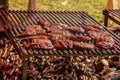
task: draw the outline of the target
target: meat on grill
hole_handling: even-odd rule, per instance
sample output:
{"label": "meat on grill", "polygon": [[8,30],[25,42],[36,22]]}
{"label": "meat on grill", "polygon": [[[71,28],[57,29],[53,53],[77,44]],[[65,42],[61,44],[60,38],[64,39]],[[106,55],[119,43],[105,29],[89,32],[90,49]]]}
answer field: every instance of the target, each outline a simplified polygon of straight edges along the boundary
{"label": "meat on grill", "polygon": [[41,27],[50,26],[50,23],[46,21],[42,20],[39,20],[38,22],[38,26],[39,25],[43,26]]}
{"label": "meat on grill", "polygon": [[103,40],[96,43],[96,46],[100,48],[108,49],[113,48],[115,47],[115,43],[114,39],[110,36],[105,36]]}
{"label": "meat on grill", "polygon": [[53,32],[57,30],[62,30],[61,27],[56,24],[51,24],[48,26],[43,26],[43,27],[48,33]]}
{"label": "meat on grill", "polygon": [[[82,28],[81,28],[74,26],[75,27],[71,26],[71,27],[67,25],[59,23],[52,23],[45,21],[41,20],[37,23],[40,25],[31,25],[26,27],[28,28],[26,28],[24,33],[20,35],[25,35],[27,34],[27,37],[25,36],[20,40],[27,41],[28,39],[27,45],[25,42],[24,45],[25,43],[25,48],[40,49],[53,49],[55,47],[57,49],[70,49],[74,48],[79,49],[84,49],[91,50],[96,48],[94,47],[102,48],[106,49],[113,48],[113,47],[115,44],[114,39],[106,32],[104,32],[104,30],[101,26],[94,24],[87,24],[85,30]],[[87,34],[86,36],[80,35],[75,35],[70,32],[74,32],[81,33],[86,32]],[[87,43],[89,42],[91,41],[91,43]],[[30,44],[29,42],[30,39]]]}
{"label": "meat on grill", "polygon": [[66,30],[53,30],[52,33],[55,34],[62,35],[64,37],[68,37],[72,34],[68,31]]}
{"label": "meat on grill", "polygon": [[105,36],[109,36],[109,34],[105,32],[101,31],[88,31],[88,36],[93,39],[97,41],[99,41],[103,40]]}
{"label": "meat on grill", "polygon": [[112,48],[114,47],[115,43],[114,39],[107,33],[102,31],[88,31],[88,36],[90,36],[93,40],[94,38],[95,44],[96,42],[96,47],[101,48],[107,49]]}
{"label": "meat on grill", "polygon": [[37,25],[30,25],[26,27],[25,30],[25,31],[29,31],[27,32],[34,30],[41,30],[43,28],[41,26]]}
{"label": "meat on grill", "polygon": [[69,32],[65,30],[64,31],[56,30],[56,31],[52,33],[48,33],[47,35],[49,38],[49,39],[53,41],[56,40],[63,39],[61,40],[69,38],[72,34]]}
{"label": "meat on grill", "polygon": [[46,34],[46,31],[44,29],[43,30],[41,26],[37,25],[31,25],[27,27],[25,31],[29,34]]}
{"label": "meat on grill", "polygon": [[38,36],[35,35],[33,36],[29,36],[22,38],[19,39],[21,40],[25,40],[38,39],[48,39],[48,36],[44,35],[36,35]]}
{"label": "meat on grill", "polygon": [[114,44],[109,42],[101,41],[99,42],[95,45],[99,48],[109,49],[113,49],[114,48]]}
{"label": "meat on grill", "polygon": [[73,42],[69,40],[56,40],[56,42],[55,40],[53,44],[56,49],[72,49],[73,47]]}
{"label": "meat on grill", "polygon": [[86,27],[87,30],[97,31],[96,30],[98,31],[99,30],[104,30],[102,26],[95,24],[87,24]]}
{"label": "meat on grill", "polygon": [[20,34],[16,35],[16,37],[22,37],[29,36],[32,35],[30,36],[35,35],[46,35],[46,31],[44,29],[43,30],[41,26],[37,25],[30,25],[26,27],[25,31]]}
{"label": "meat on grill", "polygon": [[77,41],[82,41],[87,42],[85,41],[90,41],[92,39],[88,36],[77,36],[73,35],[69,37],[70,40]]}
{"label": "meat on grill", "polygon": [[95,45],[91,43],[83,42],[79,42],[75,41],[74,43],[73,41],[73,47],[77,49],[82,49],[91,50],[95,49]]}
{"label": "meat on grill", "polygon": [[66,26],[68,27],[64,29],[74,32],[81,33],[85,32],[86,31],[82,28],[78,27],[70,27]]}
{"label": "meat on grill", "polygon": [[59,30],[66,30],[74,32],[83,33],[84,31],[84,29],[79,27],[71,27],[67,25],[59,23],[60,24],[46,22],[46,21],[41,20],[37,23],[39,24],[45,28],[46,30],[52,32],[50,31]]}
{"label": "meat on grill", "polygon": [[40,25],[49,32],[53,30],[62,30],[63,29],[61,25],[60,24],[50,23],[46,21],[41,20],[37,23]]}
{"label": "meat on grill", "polygon": [[54,47],[51,42],[50,40],[46,39],[33,39],[31,43],[23,45],[26,47],[24,48],[28,48],[29,50],[29,48],[36,49],[53,49]]}
{"label": "meat on grill", "polygon": [[48,34],[50,40],[52,41],[64,39],[65,37],[62,36],[64,35],[50,33],[51,34]]}

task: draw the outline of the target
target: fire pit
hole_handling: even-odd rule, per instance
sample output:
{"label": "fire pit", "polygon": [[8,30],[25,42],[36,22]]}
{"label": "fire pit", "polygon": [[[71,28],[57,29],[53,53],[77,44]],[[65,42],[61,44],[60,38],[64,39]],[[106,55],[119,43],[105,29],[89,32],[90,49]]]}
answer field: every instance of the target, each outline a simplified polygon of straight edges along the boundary
{"label": "fire pit", "polygon": [[[30,55],[44,55],[51,56],[55,55],[60,56],[67,56],[88,55],[115,55],[120,53],[119,51],[120,49],[119,38],[112,32],[105,27],[103,26],[98,22],[90,16],[85,12],[81,11],[82,12],[78,11],[14,11],[8,10],[10,11],[2,10],[1,9],[0,14],[3,20],[6,25],[4,26],[6,34],[7,34],[9,38],[12,42],[14,46],[19,53],[23,59],[24,68],[23,77],[24,79],[26,75],[27,62],[26,61]],[[110,36],[108,37],[113,39],[111,40],[115,42],[115,48],[112,48],[113,46],[110,48],[100,48],[96,47],[95,49],[89,49],[91,50],[82,47],[82,50],[81,48],[77,49],[76,48],[62,49],[55,49],[57,48],[47,50],[45,49],[26,49],[23,45],[22,41],[20,39],[22,38],[16,37],[19,35],[26,30],[27,30],[27,26],[32,25],[39,25],[38,21],[42,20],[51,24],[61,26],[59,25],[64,25],[64,30],[65,26],[70,27],[76,27],[80,29],[82,28],[84,31],[85,32],[78,33],[75,31],[69,32],[72,34],[73,32],[74,36],[87,36],[88,38],[89,34],[88,31],[91,31],[91,28],[87,28],[88,26],[90,27],[94,27],[96,28],[92,28],[99,32],[98,28],[99,29],[102,29],[101,32],[105,33],[105,36]],[[100,40],[102,39],[94,39],[91,35],[92,41],[85,41],[87,42],[86,45],[91,43],[94,45],[96,45],[96,40],[98,41],[98,40],[102,41]],[[105,39],[105,41],[109,41],[107,40]],[[52,31],[51,31],[52,33],[54,32]],[[45,31],[48,33],[46,30]],[[81,42],[81,37],[80,40]],[[91,25],[88,25],[89,24]]]}

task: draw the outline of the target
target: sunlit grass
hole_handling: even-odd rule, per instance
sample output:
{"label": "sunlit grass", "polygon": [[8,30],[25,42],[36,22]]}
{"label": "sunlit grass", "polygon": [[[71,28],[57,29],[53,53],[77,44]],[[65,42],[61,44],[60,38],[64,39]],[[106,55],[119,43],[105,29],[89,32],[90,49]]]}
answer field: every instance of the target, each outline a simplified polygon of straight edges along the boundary
{"label": "sunlit grass", "polygon": [[[63,11],[65,10],[70,11],[68,10],[75,11],[85,11],[89,13],[87,14],[89,14],[93,17],[98,20],[101,20],[102,18],[102,11],[105,9],[107,0],[70,0],[66,0],[67,1],[66,4],[67,5],[63,5],[60,3],[65,2],[65,0],[41,0],[36,0],[36,9],[39,10],[56,10],[54,11],[59,10]],[[10,2],[9,7],[10,9],[21,10],[19,9],[23,10],[27,10],[28,4],[28,0],[9,0],[9,4]]]}

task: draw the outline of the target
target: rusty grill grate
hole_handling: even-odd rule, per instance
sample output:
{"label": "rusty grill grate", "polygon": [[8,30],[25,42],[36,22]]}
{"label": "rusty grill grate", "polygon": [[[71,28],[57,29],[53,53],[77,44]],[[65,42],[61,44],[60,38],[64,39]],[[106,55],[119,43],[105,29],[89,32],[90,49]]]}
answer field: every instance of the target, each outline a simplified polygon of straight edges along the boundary
{"label": "rusty grill grate", "polygon": [[102,26],[100,23],[95,20],[85,12],[75,11],[10,11],[12,10],[6,11],[2,10],[1,9],[0,14],[3,20],[6,25],[5,26],[6,32],[13,42],[14,46],[23,54],[27,54],[36,55],[40,54],[41,55],[65,55],[63,56],[72,55],[112,55],[119,54],[120,52],[120,46],[119,42],[120,42],[118,37],[113,33],[107,29],[107,28],[103,26],[105,28],[103,29],[111,34],[111,35],[115,40],[116,44],[116,48],[113,50],[108,49],[108,50],[103,49],[87,50],[78,50],[74,49],[64,50],[55,50],[57,49],[49,50],[33,50],[31,49],[27,50],[20,45],[22,45],[19,40],[15,38],[16,35],[21,33],[25,28],[28,25],[32,25],[37,24],[37,22],[41,19],[49,22],[56,23],[60,23],[67,24],[69,26],[75,26],[82,27],[84,29],[86,24],[91,23],[97,24]]}

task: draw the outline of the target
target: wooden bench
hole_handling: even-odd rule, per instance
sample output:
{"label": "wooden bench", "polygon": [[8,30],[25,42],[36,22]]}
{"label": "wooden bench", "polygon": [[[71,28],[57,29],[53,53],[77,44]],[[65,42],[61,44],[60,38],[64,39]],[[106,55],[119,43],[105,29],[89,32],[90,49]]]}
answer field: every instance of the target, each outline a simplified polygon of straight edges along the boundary
{"label": "wooden bench", "polygon": [[104,19],[104,26],[106,26],[107,28],[108,24],[108,19],[110,19],[115,23],[120,25],[120,21],[119,18],[120,20],[120,15],[117,13],[120,12],[120,10],[118,8],[118,0],[108,0],[106,8],[103,12],[104,17],[103,21]]}
{"label": "wooden bench", "polygon": [[108,19],[112,20],[113,22],[119,25],[120,25],[120,9],[107,9],[103,11],[103,15],[105,16],[104,19],[104,26],[106,26],[107,28],[108,24]]}

